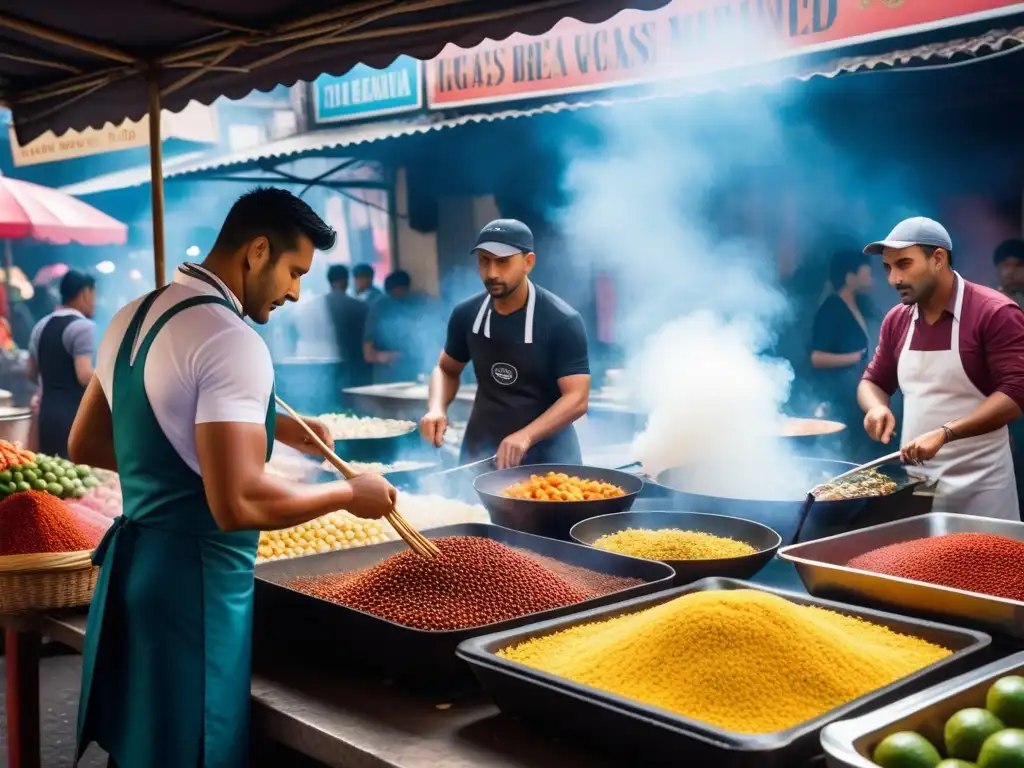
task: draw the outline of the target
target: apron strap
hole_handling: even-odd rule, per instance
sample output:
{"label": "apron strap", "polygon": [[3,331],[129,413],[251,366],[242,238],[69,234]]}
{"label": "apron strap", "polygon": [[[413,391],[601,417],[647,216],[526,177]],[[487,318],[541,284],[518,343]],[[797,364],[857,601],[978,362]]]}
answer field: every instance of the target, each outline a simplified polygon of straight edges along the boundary
{"label": "apron strap", "polygon": [[[532,282],[527,279],[528,289],[528,297],[526,305],[526,313],[523,344],[532,344],[534,335],[534,324],[536,297],[536,291]],[[488,295],[481,304],[473,324],[472,333],[476,335],[480,333],[481,325],[483,325],[483,336],[490,339],[491,297]]]}

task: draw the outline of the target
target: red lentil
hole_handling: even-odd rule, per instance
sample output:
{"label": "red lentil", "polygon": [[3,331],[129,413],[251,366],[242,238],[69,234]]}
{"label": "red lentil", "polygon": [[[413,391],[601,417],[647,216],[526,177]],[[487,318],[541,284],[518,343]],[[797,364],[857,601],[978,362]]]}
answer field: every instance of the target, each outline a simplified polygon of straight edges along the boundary
{"label": "red lentil", "polygon": [[898,543],[867,552],[849,561],[848,567],[980,593],[1024,602],[1024,542],[997,535],[981,533],[956,533],[941,536]]}
{"label": "red lentil", "polygon": [[364,571],[294,579],[287,585],[309,595],[347,606],[410,627],[429,630],[450,630],[481,626],[582,601],[601,593],[606,593],[635,584],[636,580],[618,579],[614,587],[605,574],[587,583],[580,572],[593,573],[580,568],[573,568],[564,575],[555,573],[532,557],[492,540],[476,537],[448,537],[433,540],[443,554],[432,560],[423,559],[407,549]]}
{"label": "red lentil", "polygon": [[73,514],[60,499],[45,492],[30,491],[13,494],[0,503],[0,556],[83,551],[93,549],[95,545],[81,530]]}

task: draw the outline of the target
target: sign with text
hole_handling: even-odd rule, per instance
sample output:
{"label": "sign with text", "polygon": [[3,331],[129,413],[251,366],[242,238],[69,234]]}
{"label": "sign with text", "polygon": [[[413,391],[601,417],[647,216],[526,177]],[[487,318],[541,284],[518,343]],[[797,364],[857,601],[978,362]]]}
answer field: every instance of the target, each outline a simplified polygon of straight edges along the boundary
{"label": "sign with text", "polygon": [[501,42],[487,40],[469,51],[449,44],[427,67],[428,105],[432,108],[454,107],[637,84],[658,79],[704,74],[781,58],[1024,11],[1024,3],[1011,0],[674,0],[657,12],[624,11],[603,24],[589,25],[567,18],[556,24],[548,34],[532,37],[516,33]]}
{"label": "sign with text", "polygon": [[322,75],[312,83],[313,114],[316,124],[340,122],[414,110],[422,107],[422,62],[407,56],[399,56],[388,68],[379,70],[360,64],[342,76]]}
{"label": "sign with text", "polygon": [[[119,125],[108,123],[101,129],[87,128],[81,131],[70,130],[59,136],[49,130],[24,146],[18,142],[13,126],[9,127],[11,152],[14,165],[19,167],[72,159],[121,150],[149,146],[149,117],[145,116],[138,121],[126,120]],[[178,113],[164,111],[161,115],[161,130],[164,140],[177,139],[199,143],[216,144],[219,135],[215,107],[192,102]]]}

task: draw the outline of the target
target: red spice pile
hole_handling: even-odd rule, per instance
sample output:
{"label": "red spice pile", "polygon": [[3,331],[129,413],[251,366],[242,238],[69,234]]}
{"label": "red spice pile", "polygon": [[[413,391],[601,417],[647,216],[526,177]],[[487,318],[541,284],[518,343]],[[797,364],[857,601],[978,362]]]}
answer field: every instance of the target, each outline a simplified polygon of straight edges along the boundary
{"label": "red spice pile", "polygon": [[[448,537],[434,540],[443,555],[431,560],[421,558],[408,549],[364,571],[295,579],[288,586],[315,597],[345,605],[409,627],[431,630],[449,630],[480,626],[583,601],[596,593],[576,574],[571,578],[553,572],[531,557],[492,540],[476,537]],[[613,585],[605,579],[601,586],[606,593],[632,585],[637,581],[624,579]]]}
{"label": "red spice pile", "polygon": [[992,534],[976,533],[958,533],[894,544],[865,553],[849,561],[848,567],[1021,601],[1024,601],[1024,542]]}
{"label": "red spice pile", "polygon": [[95,545],[81,528],[73,514],[60,499],[45,492],[29,491],[13,494],[0,503],[0,556],[27,554],[73,552],[93,549]]}

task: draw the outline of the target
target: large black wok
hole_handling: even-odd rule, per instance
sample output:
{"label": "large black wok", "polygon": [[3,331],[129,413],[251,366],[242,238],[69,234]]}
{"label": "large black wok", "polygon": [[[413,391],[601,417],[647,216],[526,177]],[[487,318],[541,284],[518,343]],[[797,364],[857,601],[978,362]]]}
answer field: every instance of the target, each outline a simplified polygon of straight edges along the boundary
{"label": "large black wok", "polygon": [[[814,487],[856,466],[850,462],[806,458],[797,460],[806,468],[807,487],[790,498],[778,499],[743,499],[709,495],[691,490],[696,485],[692,468],[674,467],[660,472],[653,480],[646,483],[644,495],[665,500],[667,508],[739,517],[759,522],[777,531],[785,542],[793,541],[800,525],[801,514],[809,491]],[[897,482],[897,490],[890,495],[831,501],[816,501],[811,507],[800,534],[800,540],[810,540],[860,527],[857,521],[870,506],[882,505],[893,510],[907,503],[908,499],[925,480],[908,474],[901,465],[880,466],[877,470]]]}
{"label": "large black wok", "polygon": [[[474,479],[473,485],[482,503],[488,511],[494,524],[528,533],[564,540],[571,540],[569,532],[573,525],[587,518],[629,510],[645,483],[640,476],[618,470],[578,465],[540,464],[516,467],[481,474]],[[564,473],[571,476],[613,484],[623,489],[624,495],[616,498],[587,501],[538,501],[508,498],[501,494],[504,489],[534,474],[545,474],[549,472]]]}

